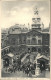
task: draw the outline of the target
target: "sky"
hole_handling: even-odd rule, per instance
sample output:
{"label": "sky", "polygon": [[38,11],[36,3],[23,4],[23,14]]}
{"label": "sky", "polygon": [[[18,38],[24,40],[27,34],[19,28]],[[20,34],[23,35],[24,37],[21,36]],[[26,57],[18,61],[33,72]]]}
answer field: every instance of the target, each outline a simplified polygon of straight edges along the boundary
{"label": "sky", "polygon": [[[49,1],[51,0],[48,0],[44,1],[46,0],[42,1],[44,0],[40,1],[30,0],[31,1],[27,0],[17,0],[15,1],[2,1],[1,6],[1,13],[2,19],[1,17],[1,21],[0,25],[1,23],[1,28],[9,28],[9,27],[14,25],[17,24],[25,24],[25,26],[30,28],[32,23],[32,19],[34,15],[34,11],[35,7],[37,7],[39,12],[39,15],[41,19],[41,22],[43,22],[45,28],[49,26],[50,20],[50,2]],[[28,25],[29,22],[29,27]]]}

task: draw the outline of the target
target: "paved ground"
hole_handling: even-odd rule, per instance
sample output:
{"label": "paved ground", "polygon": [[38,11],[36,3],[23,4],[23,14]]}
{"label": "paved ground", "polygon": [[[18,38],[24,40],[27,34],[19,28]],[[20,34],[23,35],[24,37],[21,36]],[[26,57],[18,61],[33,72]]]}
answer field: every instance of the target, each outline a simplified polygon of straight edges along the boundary
{"label": "paved ground", "polygon": [[[26,76],[28,75],[22,72],[24,71],[17,71],[14,73],[15,72],[11,73],[6,73],[3,71],[2,70],[1,76],[4,77],[25,77],[23,78],[28,77],[30,76]],[[43,71],[42,74],[41,72],[39,76],[34,76],[33,74],[32,78],[50,78],[50,72],[48,71]]]}
{"label": "paved ground", "polygon": [[40,78],[50,78],[50,71],[44,71],[37,77]]}
{"label": "paved ground", "polygon": [[28,77],[27,74],[23,73],[23,71],[17,71],[14,73],[15,72],[9,73],[5,73],[3,70],[1,74],[3,78],[4,77]]}
{"label": "paved ground", "polygon": [[[5,73],[3,67],[2,68],[1,76],[4,77],[25,77],[23,78],[28,77],[30,76],[26,76],[28,75],[22,72],[24,71],[17,71],[14,73],[15,72],[11,73]],[[32,78],[50,78],[50,71],[43,71],[42,74],[41,72],[39,76],[34,76],[33,74]],[[2,64],[3,64],[3,63],[2,62]]]}

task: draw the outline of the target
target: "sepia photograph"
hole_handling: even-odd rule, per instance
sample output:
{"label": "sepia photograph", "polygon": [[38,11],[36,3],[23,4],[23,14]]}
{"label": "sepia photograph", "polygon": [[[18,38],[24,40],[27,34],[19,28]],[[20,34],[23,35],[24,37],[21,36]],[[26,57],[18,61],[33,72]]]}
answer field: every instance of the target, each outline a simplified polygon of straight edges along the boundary
{"label": "sepia photograph", "polygon": [[50,79],[50,0],[41,0],[43,1],[39,0],[17,0],[15,1],[2,1],[1,6],[2,19],[1,20],[1,78],[7,78],[5,77],[12,78],[10,77],[17,78],[46,78]]}

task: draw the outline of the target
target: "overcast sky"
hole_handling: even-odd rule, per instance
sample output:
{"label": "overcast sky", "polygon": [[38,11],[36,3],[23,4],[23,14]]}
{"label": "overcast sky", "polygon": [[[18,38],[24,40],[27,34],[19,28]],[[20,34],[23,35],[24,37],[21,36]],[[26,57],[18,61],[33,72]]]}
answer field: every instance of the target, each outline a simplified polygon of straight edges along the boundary
{"label": "overcast sky", "polygon": [[2,14],[1,17],[2,15],[1,24],[2,29],[3,28],[7,28],[8,26],[8,29],[11,25],[18,24],[25,24],[27,28],[28,26],[28,22],[31,26],[32,20],[32,18],[34,14],[34,10],[36,6],[37,7],[39,11],[39,15],[41,18],[41,22],[45,23],[44,24],[44,26],[45,28],[49,26],[50,20],[50,7],[49,3],[50,5],[49,1],[51,0],[41,1],[34,1],[30,0],[32,1],[22,0],[18,0],[16,1],[3,1],[1,5],[1,10]]}

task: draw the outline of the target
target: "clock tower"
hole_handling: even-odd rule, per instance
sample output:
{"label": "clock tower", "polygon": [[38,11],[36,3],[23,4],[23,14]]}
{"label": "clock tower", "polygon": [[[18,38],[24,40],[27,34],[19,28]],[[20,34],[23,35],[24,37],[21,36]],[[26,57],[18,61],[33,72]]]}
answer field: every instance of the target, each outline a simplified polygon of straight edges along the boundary
{"label": "clock tower", "polygon": [[32,30],[36,30],[41,31],[41,27],[40,29],[41,23],[41,18],[39,16],[39,12],[37,8],[35,8],[34,13],[34,17],[32,19]]}

